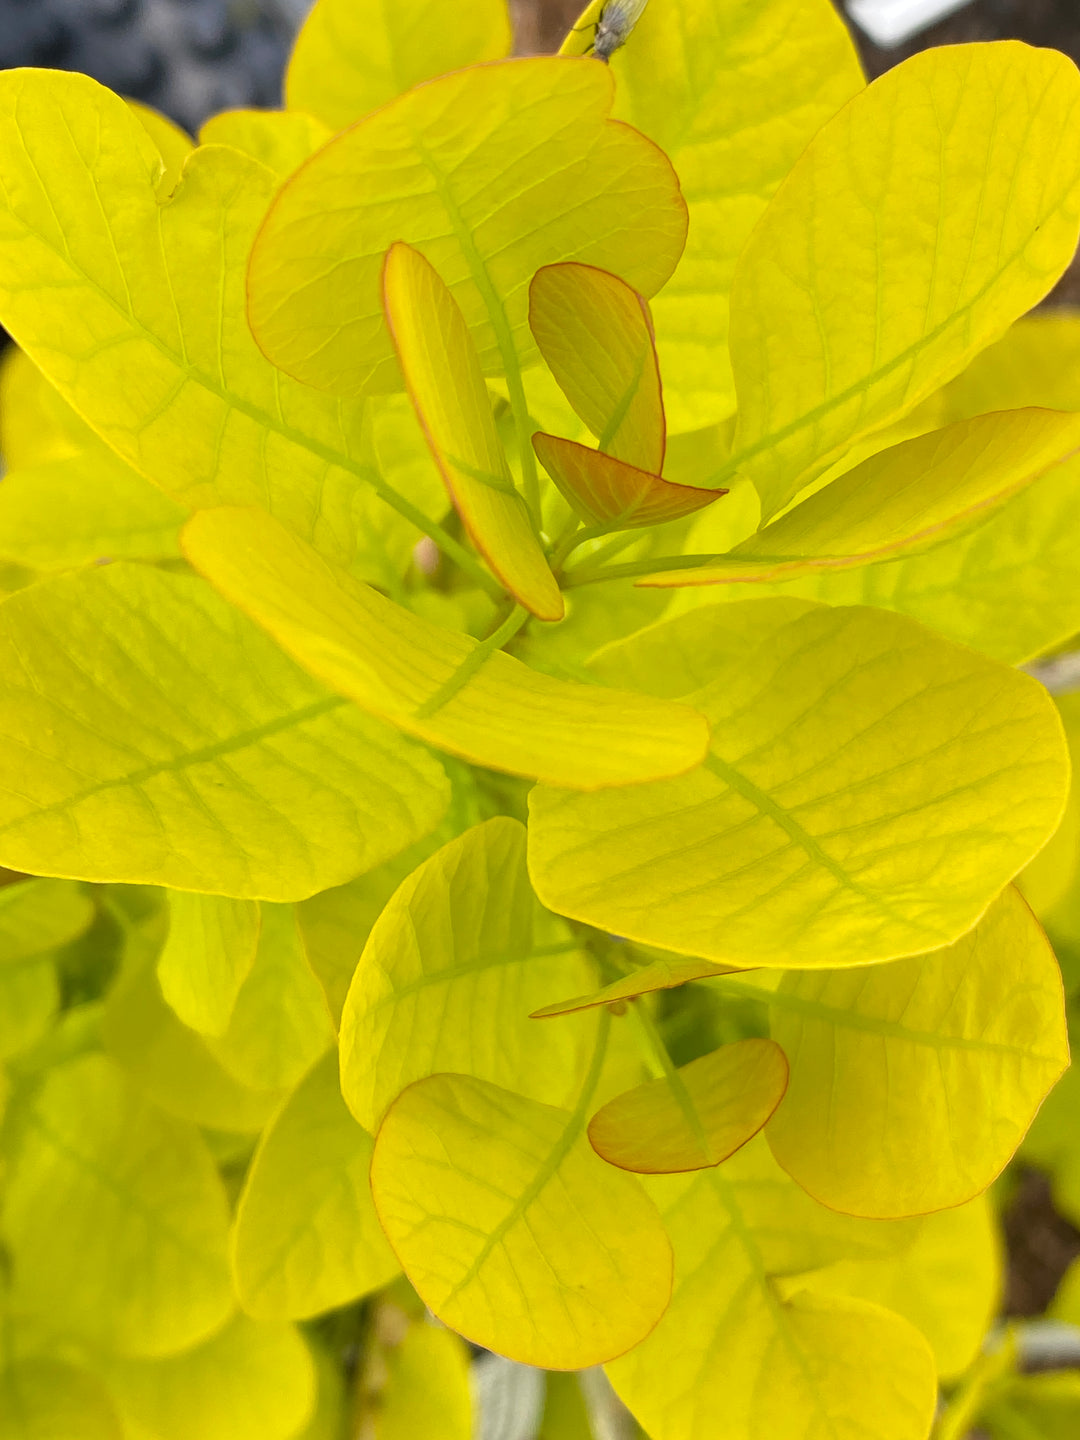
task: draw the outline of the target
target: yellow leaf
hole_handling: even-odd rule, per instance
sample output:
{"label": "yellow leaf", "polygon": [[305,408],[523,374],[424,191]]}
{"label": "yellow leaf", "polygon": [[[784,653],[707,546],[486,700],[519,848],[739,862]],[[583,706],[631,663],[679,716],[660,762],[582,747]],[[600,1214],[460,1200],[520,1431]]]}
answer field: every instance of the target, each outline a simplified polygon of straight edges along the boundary
{"label": "yellow leaf", "polygon": [[616,1097],[594,1115],[588,1126],[589,1139],[597,1153],[611,1164],[639,1173],[658,1174],[690,1171],[720,1164],[756,1134],[771,1116],[782,1099],[788,1078],[788,1065],[783,1051],[772,1041],[753,1038],[731,1043],[680,1068],[672,1079],[660,1078]]}
{"label": "yellow leaf", "polygon": [[313,115],[290,111],[236,109],[225,111],[209,118],[200,129],[199,140],[201,145],[225,145],[239,150],[282,177],[292,173],[331,137],[332,130]]}
{"label": "yellow leaf", "polygon": [[254,1322],[239,1316],[215,1336],[196,1348],[159,1361],[113,1361],[106,1366],[107,1382],[123,1414],[156,1440],[293,1440],[313,1412],[315,1401],[315,1375],[312,1359],[300,1334],[290,1325]]}
{"label": "yellow leaf", "polygon": [[1080,446],[1080,415],[1030,409],[983,415],[905,442],[875,454],[734,548],[729,554],[696,568],[653,575],[637,583],[653,587],[779,580],[817,569],[844,569],[894,558],[899,553],[918,553],[975,524],[1050,469],[1072,457]]}
{"label": "yellow leaf", "polygon": [[228,599],[248,612],[295,659],[361,707],[435,746],[487,767],[589,787],[624,784],[660,773],[678,773],[697,763],[706,743],[705,722],[692,710],[615,690],[560,681],[529,669],[510,656],[414,616],[331,565],[262,512],[224,509],[199,513],[184,530],[183,545],[188,558]]}
{"label": "yellow leaf", "polygon": [[711,504],[728,492],[674,484],[582,444],[538,432],[533,437],[533,445],[539,459],[571,507],[587,521],[598,523],[611,530],[650,526],[686,516]]}
{"label": "yellow leaf", "polygon": [[926,1217],[910,1233],[896,1254],[839,1261],[807,1278],[811,1289],[869,1300],[905,1317],[926,1337],[933,1349],[940,1379],[945,1385],[961,1377],[977,1358],[999,1309],[1003,1279],[1003,1255],[995,1211],[984,1196],[967,1204]]}
{"label": "yellow leaf", "polygon": [[228,1025],[219,1038],[209,1038],[208,1049],[227,1071],[248,1088],[256,1090],[289,1090],[333,1042],[333,1029],[322,988],[307,963],[293,905],[262,904],[257,946],[251,969],[238,990]]}
{"label": "yellow leaf", "polygon": [[301,1082],[264,1135],[247,1174],[233,1233],[233,1261],[238,1297],[246,1312],[258,1319],[303,1319],[348,1303],[390,1281],[400,1269],[381,1231],[373,1208],[369,1178],[372,1140],[350,1115],[339,1090],[337,1054],[332,1052],[319,1061]]}
{"label": "yellow leaf", "polygon": [[222,1326],[233,1306],[226,1253],[228,1214],[226,1196],[209,1153],[195,1127],[165,1115],[138,1092],[109,1058],[91,1053],[53,1070],[30,1105],[17,1157],[5,1184],[2,1225],[13,1262],[13,1309],[45,1316],[64,1332],[98,1348],[136,1356],[163,1356],[196,1343]]}
{"label": "yellow leaf", "polygon": [[388,1354],[386,1380],[374,1419],[374,1440],[415,1440],[424,1436],[447,1440],[471,1440],[473,1433],[473,1407],[470,1385],[468,1349],[453,1332],[422,1322],[412,1325],[401,1342]]}
{"label": "yellow leaf", "polygon": [[437,272],[418,250],[396,242],[387,253],[383,274],[383,302],[386,319],[409,394],[450,495],[474,544],[516,599],[539,618],[551,621],[563,618],[563,599],[539,544],[527,506],[515,488],[495,424],[477,353],[459,307]]}
{"label": "yellow leaf", "polygon": [[167,897],[170,917],[168,935],[157,964],[157,976],[165,1000],[185,1025],[206,1035],[221,1035],[226,1031],[239,992],[255,960],[260,928],[260,910],[257,903],[169,890]]}
{"label": "yellow leaf", "polygon": [[[223,503],[262,505],[348,566],[357,556],[358,518],[377,496],[409,519],[425,521],[420,505],[387,485],[364,450],[363,406],[323,396],[286,378],[259,352],[246,321],[246,265],[252,242],[278,182],[272,170],[227,145],[200,146],[188,159],[182,183],[164,200],[157,191],[161,157],[140,122],[121,99],[83,75],[22,69],[0,73],[0,316],[77,412],[123,459],[179,503],[192,508]],[[56,346],[57,334],[69,334],[77,364]]]}
{"label": "yellow leaf", "polygon": [[847,1213],[882,1218],[920,1214],[959,1205],[985,1190],[1013,1155],[1046,1095],[1069,1065],[1061,976],[1045,936],[1019,894],[1010,886],[975,929],[947,949],[868,970],[785,975],[771,1002],[771,1033],[791,1059],[790,1085],[765,1134],[779,1163],[818,1201]]}
{"label": "yellow leaf", "polygon": [[384,860],[434,827],[447,805],[450,789],[437,764],[420,748],[311,681],[256,627],[192,575],[121,563],[59,576],[11,596],[0,608],[0,727],[8,740],[0,757],[0,860],[11,867],[94,880],[151,883],[247,898],[290,900],[304,897]]}
{"label": "yellow leaf", "polygon": [[725,471],[750,477],[758,488],[768,518],[860,437],[899,418],[955,375],[1048,291],[1074,255],[1080,223],[1080,75],[1061,53],[1008,43],[931,48],[891,70],[845,106],[816,136],[773,199],[742,254],[732,288],[731,352],[740,404],[736,438]]}
{"label": "yellow leaf", "polygon": [[655,1208],[636,1178],[604,1163],[587,1144],[581,1107],[572,1113],[533,1101],[474,1078],[446,1075],[420,1080],[405,1090],[390,1109],[377,1136],[372,1166],[372,1186],[379,1218],[412,1284],[437,1317],[472,1341],[526,1363],[553,1369],[583,1368],[625,1352],[651,1330],[668,1304],[671,1280],[671,1251]]}
{"label": "yellow leaf", "polygon": [[690,1176],[653,1177],[645,1184],[660,1206],[675,1252],[675,1287],[670,1307],[651,1335],[632,1352],[606,1367],[614,1388],[654,1440],[694,1440],[713,1435],[729,1440],[818,1440],[827,1435],[859,1440],[927,1440],[937,1395],[933,1360],[926,1342],[906,1320],[863,1301],[805,1293],[782,1295],[779,1280],[820,1266],[843,1255],[887,1253],[901,1240],[897,1228],[833,1215],[817,1206],[778,1171],[761,1142],[755,1140],[725,1165]]}
{"label": "yellow leaf", "polygon": [[0,891],[0,1062],[18,1054],[46,1035],[59,1009],[61,996],[54,951],[79,937],[89,928],[95,916],[94,903],[79,887],[62,881],[34,880],[5,886]]}
{"label": "yellow leaf", "polygon": [[0,359],[0,453],[8,470],[31,467],[73,455],[84,449],[93,434],[24,351],[9,345]]}
{"label": "yellow leaf", "polygon": [[541,354],[573,408],[597,438],[599,450],[639,470],[659,475],[663,466],[666,432],[659,371],[647,301],[617,276],[591,266],[567,263],[541,267],[529,285],[529,324]]}
{"label": "yellow leaf", "polygon": [[508,817],[497,817],[471,829],[435,853],[405,879],[374,924],[348,994],[341,1022],[341,1078],[345,1099],[361,1124],[373,1130],[396,1095],[410,1082],[441,1071],[469,1075],[503,1086],[515,1085],[529,1098],[560,1103],[577,1094],[595,1027],[584,1022],[569,1027],[537,1026],[528,1020],[529,1010],[554,990],[578,988],[594,982],[595,970],[567,930],[539,908],[526,876],[524,827]]}
{"label": "yellow leaf", "polygon": [[396,240],[416,244],[446,279],[478,346],[484,372],[517,376],[521,365],[536,357],[527,326],[527,282],[541,265],[573,259],[611,270],[648,296],[670,277],[686,239],[685,210],[669,160],[643,136],[608,119],[615,87],[605,68],[543,57],[472,67],[434,80],[401,96],[331,141],[291,179],[277,197],[255,242],[250,267],[250,319],[265,354],[295,378],[345,396],[395,390],[401,382],[379,306],[381,257]]}
{"label": "yellow leaf", "polygon": [[195,148],[194,142],[186,132],[158,110],[135,100],[127,99],[126,103],[140,121],[159,151],[163,168],[157,186],[158,195],[165,196],[171,194],[179,180],[186,160]]}
{"label": "yellow leaf", "polygon": [[101,1031],[106,1050],[154,1102],[171,1115],[220,1131],[253,1134],[260,1131],[278,1107],[282,1098],[279,1092],[257,1092],[240,1083],[211,1054],[203,1037],[183,1024],[163,999],[155,971],[155,962],[165,929],[153,921],[129,933],[125,948],[123,974],[108,994]]}
{"label": "yellow leaf", "polygon": [[17,1361],[0,1373],[0,1433],[8,1440],[124,1440],[121,1423],[106,1391],[96,1378],[59,1360],[48,1358],[31,1358]]}
{"label": "yellow leaf", "polygon": [[530,793],[530,873],[541,902],[560,913],[638,942],[740,968],[829,969],[920,954],[955,941],[973,926],[1003,887],[1045,842],[1060,820],[1068,784],[1065,744],[1058,717],[1045,691],[1028,677],[941,640],[909,621],[881,610],[816,608],[799,601],[773,599],[699,608],[603,650],[592,663],[595,673],[700,707],[714,728],[711,753],[702,767],[683,778],[586,795],[539,786]]}
{"label": "yellow leaf", "polygon": [[[771,197],[817,131],[864,83],[855,47],[831,0],[670,0],[649,0],[629,43],[611,58],[617,82],[616,115],[636,126],[670,155],[692,216],[686,252],[673,278],[653,302],[669,427],[679,433],[713,424],[735,411],[735,395],[728,354],[728,299],[737,258]],[[592,40],[591,30],[567,37],[581,48]]]}
{"label": "yellow leaf", "polygon": [[389,5],[380,0],[318,0],[300,30],[286,74],[285,93],[289,109],[311,112],[336,131],[394,98],[402,91],[451,70],[507,55],[512,41],[504,0],[469,0],[465,6],[450,0],[396,0]]}
{"label": "yellow leaf", "polygon": [[[8,472],[0,489],[0,556],[36,570],[58,570],[119,558],[165,559],[179,557],[178,531],[188,513],[98,442],[81,453]],[[57,526],[57,515],[65,517],[63,527]]]}

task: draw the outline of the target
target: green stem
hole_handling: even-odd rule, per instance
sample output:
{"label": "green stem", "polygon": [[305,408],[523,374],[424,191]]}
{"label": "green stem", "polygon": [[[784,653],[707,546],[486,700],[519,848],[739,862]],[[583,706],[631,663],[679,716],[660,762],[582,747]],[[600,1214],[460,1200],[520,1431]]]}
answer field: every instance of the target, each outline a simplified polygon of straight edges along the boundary
{"label": "green stem", "polygon": [[709,554],[684,556],[668,556],[631,562],[621,565],[595,568],[591,565],[581,567],[568,572],[564,581],[565,588],[620,579],[636,577],[673,570],[702,568],[723,559],[723,555]]}
{"label": "green stem", "polygon": [[689,1126],[701,1148],[702,1155],[711,1158],[713,1152],[696,1106],[683,1079],[673,1061],[661,1034],[646,1006],[638,999],[630,1007],[645,1038],[650,1052],[656,1059]]}
{"label": "green stem", "polygon": [[452,675],[414,713],[414,718],[423,719],[428,718],[448,703],[478,671],[492,653],[501,649],[523,626],[529,617],[529,612],[519,605],[515,604],[506,618],[487,638],[481,641]]}
{"label": "green stem", "polygon": [[504,590],[483,566],[477,557],[440,525],[425,515],[422,511],[389,485],[373,470],[369,470],[363,475],[382,499],[429,538],[488,594],[499,602],[506,598]]}
{"label": "green stem", "polygon": [[582,1122],[597,1088],[605,1061],[612,1017],[608,1010],[604,1008],[598,1023],[596,1040],[589,1070],[583,1082],[579,1097],[573,1113],[573,1119],[570,1129]]}

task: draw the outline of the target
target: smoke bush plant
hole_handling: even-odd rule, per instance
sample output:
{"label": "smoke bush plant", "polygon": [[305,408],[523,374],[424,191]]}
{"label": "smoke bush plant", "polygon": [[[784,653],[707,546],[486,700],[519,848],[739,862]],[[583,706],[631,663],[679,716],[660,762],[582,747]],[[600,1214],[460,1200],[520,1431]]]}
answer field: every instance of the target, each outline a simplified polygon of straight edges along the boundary
{"label": "smoke bush plant", "polygon": [[[198,143],[80,75],[24,70],[0,74],[0,317],[21,347],[4,365],[0,505],[0,861],[17,874],[0,894],[0,1049],[7,1075],[2,1198],[5,1435],[170,1440],[470,1434],[466,1339],[549,1372],[599,1366],[653,1440],[926,1437],[938,1398],[973,1362],[996,1303],[999,1261],[985,1194],[1069,1061],[1061,975],[1042,928],[1012,882],[1056,831],[1069,793],[1067,741],[1056,705],[1018,665],[1080,631],[1077,322],[1023,320],[1071,260],[1080,226],[1080,77],[1063,56],[1010,43],[929,51],[868,87],[828,0],[654,0],[610,69],[586,55],[594,4],[559,57],[511,60],[502,4],[320,2],[299,37],[282,112],[219,115]],[[588,1434],[574,1391],[553,1378],[545,1434]]]}

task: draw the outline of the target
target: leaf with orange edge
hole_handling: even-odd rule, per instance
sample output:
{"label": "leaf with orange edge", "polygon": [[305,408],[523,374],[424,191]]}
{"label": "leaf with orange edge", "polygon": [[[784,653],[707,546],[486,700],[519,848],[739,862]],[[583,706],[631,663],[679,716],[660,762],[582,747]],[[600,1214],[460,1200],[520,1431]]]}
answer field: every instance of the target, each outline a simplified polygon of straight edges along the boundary
{"label": "leaf with orange edge", "polygon": [[537,268],[557,261],[577,260],[612,270],[645,295],[655,294],[673,273],[685,243],[687,216],[675,172],[665,154],[637,131],[608,119],[614,99],[614,78],[602,65],[537,56],[476,66],[438,77],[394,100],[330,141],[279,192],[252,250],[249,275],[251,326],[266,356],[295,379],[349,396],[401,389],[400,376],[380,310],[379,279],[382,255],[397,240],[415,243],[446,278],[477,344],[484,373],[514,376],[537,355],[527,325],[527,285]]}
{"label": "leaf with orange edge", "polygon": [[221,508],[199,512],[183,530],[182,546],[187,557],[226,598],[250,615],[298,664],[367,711],[437,747],[484,766],[536,778],[560,775],[559,785],[592,789],[683,773],[703,759],[708,743],[708,722],[692,707],[616,689],[561,680],[534,670],[490,644],[434,624],[404,609],[332,564],[260,509]]}
{"label": "leaf with orange edge", "polygon": [[722,556],[699,568],[656,573],[639,581],[641,585],[664,587],[781,580],[825,569],[846,569],[920,553],[972,526],[1053,467],[1072,457],[1080,446],[1080,414],[1031,408],[980,415],[898,444],[866,460]]}
{"label": "leaf with orange edge", "polygon": [[377,1136],[371,1167],[372,1192],[380,1221],[410,1281],[434,1315],[467,1338],[518,1361],[549,1369],[580,1369],[625,1353],[647,1336],[663,1314],[672,1293],[672,1251],[657,1210],[638,1178],[601,1161],[585,1136],[585,1108],[597,1075],[594,1068],[573,1111],[548,1106],[470,1076],[440,1074],[410,1084],[392,1105]]}
{"label": "leaf with orange edge", "polygon": [[590,994],[549,1005],[532,1012],[531,1018],[552,1018],[590,1008],[627,1001],[658,990],[675,988],[692,981],[717,977],[740,972],[731,967],[699,959],[674,956],[672,958],[655,960],[632,973]]}
{"label": "leaf with orange edge", "polygon": [[416,249],[397,242],[387,252],[383,273],[383,308],[409,394],[448,491],[474,544],[509,591],[538,618],[555,622],[564,616],[563,598],[542,551],[525,503],[515,487],[498,435],[476,348],[459,306],[433,266]]}
{"label": "leaf with orange edge", "polygon": [[598,449],[620,461],[657,475],[662,469],[666,445],[666,430],[660,376],[647,301],[618,276],[592,266],[569,262],[542,267],[534,276],[529,289],[529,324],[540,352],[573,409],[598,439]]}
{"label": "leaf with orange edge", "polygon": [[725,489],[706,489],[672,483],[654,474],[573,441],[542,433],[533,435],[533,447],[541,463],[572,508],[585,519],[614,530],[646,527],[683,517],[707,506],[728,493]]}
{"label": "leaf with orange edge", "polygon": [[698,1170],[721,1164],[761,1130],[779,1105],[788,1084],[788,1061],[776,1041],[752,1038],[731,1043],[695,1060],[667,1076],[643,1084],[614,1098],[596,1112],[588,1126],[587,1134],[595,1151],[613,1166],[638,1173],[667,1174]]}

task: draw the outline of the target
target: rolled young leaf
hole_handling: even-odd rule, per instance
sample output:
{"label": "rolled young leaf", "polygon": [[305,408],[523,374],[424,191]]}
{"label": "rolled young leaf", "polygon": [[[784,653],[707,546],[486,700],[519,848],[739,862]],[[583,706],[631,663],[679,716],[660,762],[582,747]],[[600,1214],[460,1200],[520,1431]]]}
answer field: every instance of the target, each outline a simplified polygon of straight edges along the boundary
{"label": "rolled young leaf", "polygon": [[189,559],[226,597],[246,611],[301,664],[363,708],[429,743],[487,767],[587,787],[627,784],[647,776],[682,772],[698,762],[708,742],[706,721],[693,709],[620,691],[559,680],[532,670],[502,651],[490,651],[469,636],[441,628],[405,610],[329,563],[261,511],[224,509],[200,512],[185,528],[182,544]]}
{"label": "rolled young leaf", "polygon": [[652,587],[780,580],[819,570],[840,570],[919,553],[976,524],[1052,468],[1070,459],[1080,447],[1080,415],[1030,409],[983,415],[907,441],[875,454],[722,556],[693,569],[656,574],[637,582]]}
{"label": "rolled young leaf", "polygon": [[564,613],[563,599],[542,551],[525,502],[515,488],[495,424],[476,349],[457,303],[433,266],[415,249],[397,242],[387,252],[382,278],[384,314],[412,403],[450,495],[474,544],[516,599],[540,619],[560,620]]}
{"label": "rolled young leaf", "polygon": [[12,867],[99,881],[156,884],[247,899],[297,900],[381,862],[435,827],[448,805],[448,783],[429,753],[312,681],[255,626],[195,576],[119,563],[64,575],[16,593],[0,607],[0,798],[0,861]]}

